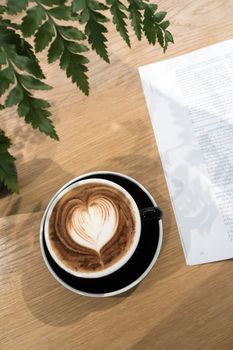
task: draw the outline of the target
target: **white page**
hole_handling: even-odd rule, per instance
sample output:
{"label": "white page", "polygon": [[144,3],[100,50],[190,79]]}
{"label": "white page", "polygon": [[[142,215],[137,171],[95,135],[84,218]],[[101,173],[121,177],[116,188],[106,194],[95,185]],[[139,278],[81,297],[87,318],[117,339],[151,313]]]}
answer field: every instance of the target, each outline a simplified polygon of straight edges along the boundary
{"label": "white page", "polygon": [[226,259],[233,258],[233,39],[171,59],[138,68],[161,159],[170,195],[187,264],[191,265]]}

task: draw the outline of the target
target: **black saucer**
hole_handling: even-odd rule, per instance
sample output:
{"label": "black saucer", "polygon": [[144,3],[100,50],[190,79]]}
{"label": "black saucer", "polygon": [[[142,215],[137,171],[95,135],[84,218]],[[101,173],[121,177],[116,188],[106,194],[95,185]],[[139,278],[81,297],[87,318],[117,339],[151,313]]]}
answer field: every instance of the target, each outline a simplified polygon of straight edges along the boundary
{"label": "black saucer", "polygon": [[[152,267],[157,259],[161,247],[162,237],[162,226],[160,221],[154,219],[153,221],[147,222],[142,221],[142,230],[139,242],[135,252],[126,264],[117,271],[109,275],[98,278],[81,278],[72,275],[60,268],[52,258],[45,244],[44,233],[44,223],[43,225],[41,235],[41,245],[44,258],[51,272],[57,280],[68,288],[81,294],[92,296],[109,296],[121,293],[131,288],[141,281],[145,277]],[[138,184],[129,178],[123,175],[114,173],[93,173],[77,179],[67,185],[67,186],[78,181],[91,178],[100,178],[112,181],[118,184],[127,190],[134,199],[139,209],[155,206],[155,203],[150,195]]]}

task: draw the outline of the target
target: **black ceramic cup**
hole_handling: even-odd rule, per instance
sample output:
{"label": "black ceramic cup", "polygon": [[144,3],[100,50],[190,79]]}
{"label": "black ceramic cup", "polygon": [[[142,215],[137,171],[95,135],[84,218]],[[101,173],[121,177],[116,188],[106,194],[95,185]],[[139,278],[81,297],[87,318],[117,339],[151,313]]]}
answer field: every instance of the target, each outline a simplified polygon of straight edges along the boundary
{"label": "black ceramic cup", "polygon": [[[80,176],[70,181],[57,191],[49,203],[45,211],[41,222],[40,235],[40,242],[42,255],[48,269],[56,280],[66,288],[76,293],[91,297],[104,297],[117,295],[127,291],[141,282],[150,271],[154,265],[159,255],[162,243],[163,232],[162,223],[162,211],[158,208],[154,199],[151,195],[142,185],[132,178],[123,174],[113,172],[103,171],[88,173]],[[133,198],[137,206],[140,213],[141,223],[141,232],[139,241],[136,249],[130,259],[121,268],[114,272],[105,276],[97,278],[84,278],[75,276],[66,271],[59,266],[52,257],[46,245],[44,234],[46,217],[50,207],[60,193],[70,186],[80,181],[93,178],[104,179],[116,183],[127,191]]]}

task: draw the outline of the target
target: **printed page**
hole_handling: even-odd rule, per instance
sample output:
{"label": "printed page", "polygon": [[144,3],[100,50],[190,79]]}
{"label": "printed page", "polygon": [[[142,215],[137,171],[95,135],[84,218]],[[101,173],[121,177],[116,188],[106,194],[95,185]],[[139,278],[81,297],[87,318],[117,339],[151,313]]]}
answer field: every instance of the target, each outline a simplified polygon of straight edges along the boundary
{"label": "printed page", "polygon": [[185,55],[138,68],[143,88],[168,187],[187,264],[191,265],[226,259],[233,258],[233,40],[229,40]]}

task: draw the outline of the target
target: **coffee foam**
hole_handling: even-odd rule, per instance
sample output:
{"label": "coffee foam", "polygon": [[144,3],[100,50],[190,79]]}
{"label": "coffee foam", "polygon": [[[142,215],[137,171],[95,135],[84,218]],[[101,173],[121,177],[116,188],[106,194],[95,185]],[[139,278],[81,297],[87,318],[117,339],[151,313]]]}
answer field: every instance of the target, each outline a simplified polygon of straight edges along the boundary
{"label": "coffee foam", "polygon": [[127,261],[135,249],[139,239],[140,221],[138,210],[135,203],[133,207],[132,198],[121,190],[120,186],[108,184],[109,181],[104,180],[103,183],[97,182],[92,181],[73,188],[61,195],[52,207],[49,216],[47,242],[49,250],[55,260],[64,268],[71,272],[76,272],[87,277],[92,273],[96,276],[97,272],[107,271],[114,266],[120,266],[120,261]]}
{"label": "coffee foam", "polygon": [[73,241],[82,246],[88,248],[93,249],[98,252],[113,236],[118,226],[119,217],[118,210],[114,202],[104,197],[99,197],[90,199],[87,205],[81,205],[75,209],[73,211],[67,224],[68,231]]}

